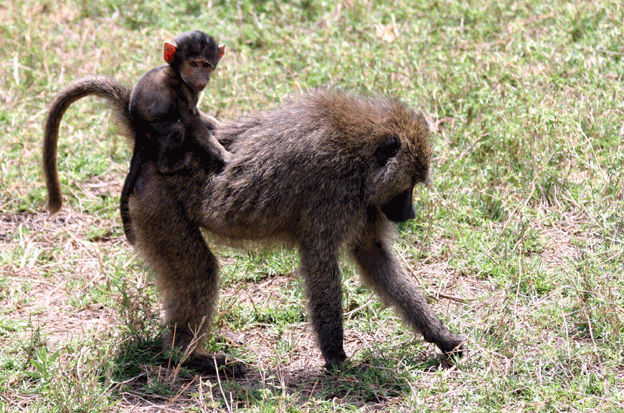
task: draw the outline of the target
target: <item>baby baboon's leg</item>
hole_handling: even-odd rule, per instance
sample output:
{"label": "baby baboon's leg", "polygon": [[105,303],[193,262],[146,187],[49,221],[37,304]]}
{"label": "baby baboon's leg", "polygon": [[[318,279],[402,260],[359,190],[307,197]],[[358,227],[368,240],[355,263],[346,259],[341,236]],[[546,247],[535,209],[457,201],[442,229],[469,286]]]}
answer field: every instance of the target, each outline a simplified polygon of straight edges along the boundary
{"label": "baby baboon's leg", "polygon": [[192,354],[192,358],[203,354],[203,343],[212,321],[218,293],[218,263],[216,257],[212,254],[204,240],[197,224],[191,222],[162,177],[157,174],[153,163],[146,163],[136,184],[134,196],[130,198],[132,220],[137,239],[136,247],[156,271],[158,284],[164,300],[165,320],[176,334],[166,338],[165,347],[176,346],[184,350],[195,341],[198,345]]}
{"label": "baby baboon's leg", "polygon": [[322,251],[301,247],[301,272],[304,279],[309,300],[309,308],[312,324],[317,335],[319,346],[326,363],[325,368],[330,369],[338,367],[346,360],[343,343],[342,298],[340,270],[335,252]]}
{"label": "baby baboon's leg", "polygon": [[180,122],[162,122],[153,128],[158,132],[158,142],[159,148],[157,160],[157,168],[160,173],[169,173],[177,171],[187,167],[186,152],[184,148],[185,138],[185,129]]}
{"label": "baby baboon's leg", "polygon": [[461,351],[461,344],[466,341],[464,337],[450,333],[431,309],[415,283],[405,272],[400,263],[381,239],[376,239],[372,234],[370,239],[361,241],[352,251],[354,257],[361,269],[361,276],[364,282],[375,290],[387,304],[394,305],[399,312],[410,326],[421,333],[426,341],[434,343],[444,352]]}

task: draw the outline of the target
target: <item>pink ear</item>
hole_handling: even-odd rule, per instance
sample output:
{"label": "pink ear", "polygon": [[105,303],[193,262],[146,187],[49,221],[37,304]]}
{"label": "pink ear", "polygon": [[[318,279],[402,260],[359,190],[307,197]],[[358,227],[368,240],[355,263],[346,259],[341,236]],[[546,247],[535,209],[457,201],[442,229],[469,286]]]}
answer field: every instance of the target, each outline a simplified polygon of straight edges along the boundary
{"label": "pink ear", "polygon": [[164,43],[164,60],[169,64],[173,63],[175,53],[176,51],[176,46],[172,44],[168,43]]}
{"label": "pink ear", "polygon": [[219,54],[219,58],[220,60],[223,55],[224,55],[225,51],[225,46],[226,48],[225,44],[218,46]]}

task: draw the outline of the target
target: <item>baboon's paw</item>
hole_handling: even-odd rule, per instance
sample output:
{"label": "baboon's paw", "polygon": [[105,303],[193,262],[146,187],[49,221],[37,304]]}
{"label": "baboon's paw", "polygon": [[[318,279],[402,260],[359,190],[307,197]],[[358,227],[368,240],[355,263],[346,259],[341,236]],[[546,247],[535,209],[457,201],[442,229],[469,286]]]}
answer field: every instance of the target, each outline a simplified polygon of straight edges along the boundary
{"label": "baboon's paw", "polygon": [[449,334],[449,336],[444,339],[437,342],[436,345],[442,350],[445,355],[452,355],[463,356],[466,350],[466,345],[465,345],[468,340],[467,338],[461,335]]}
{"label": "baboon's paw", "polygon": [[348,370],[351,366],[345,355],[341,356],[335,357],[328,359],[326,357],[325,369],[328,374],[332,374],[337,373]]}

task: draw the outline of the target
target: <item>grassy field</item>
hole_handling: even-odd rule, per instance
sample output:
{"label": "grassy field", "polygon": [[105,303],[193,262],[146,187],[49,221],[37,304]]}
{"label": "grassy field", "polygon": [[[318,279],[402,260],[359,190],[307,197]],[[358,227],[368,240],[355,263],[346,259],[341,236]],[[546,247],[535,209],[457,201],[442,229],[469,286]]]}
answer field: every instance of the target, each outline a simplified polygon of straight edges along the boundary
{"label": "grassy field", "polygon": [[[537,412],[624,411],[624,4],[614,0],[568,1],[514,0],[504,1],[406,0],[276,1],[69,1],[0,0],[0,401],[0,412],[213,411],[297,412],[302,411],[532,411]],[[402,225],[395,249],[449,329],[469,337],[469,354],[450,368],[442,368],[437,349],[406,329],[391,309],[383,308],[375,296],[361,286],[355,268],[345,260],[343,267],[346,348],[352,363],[372,366],[361,372],[327,376],[307,319],[306,302],[296,271],[297,255],[289,251],[216,249],[223,265],[222,292],[214,331],[236,333],[244,344],[212,339],[209,350],[225,352],[246,363],[250,372],[245,378],[232,380],[195,376],[179,369],[156,367],[142,349],[161,332],[159,299],[149,270],[134,254],[124,237],[117,207],[131,152],[123,137],[117,136],[102,100],[88,99],[75,104],[63,119],[58,158],[66,204],[58,215],[48,218],[41,166],[42,127],[48,105],[63,85],[88,74],[104,74],[131,85],[150,68],[161,64],[161,43],[190,28],[208,31],[229,48],[205,93],[200,107],[224,120],[274,105],[288,94],[319,86],[396,96],[425,113],[433,126],[434,186],[416,190],[417,219]]]}

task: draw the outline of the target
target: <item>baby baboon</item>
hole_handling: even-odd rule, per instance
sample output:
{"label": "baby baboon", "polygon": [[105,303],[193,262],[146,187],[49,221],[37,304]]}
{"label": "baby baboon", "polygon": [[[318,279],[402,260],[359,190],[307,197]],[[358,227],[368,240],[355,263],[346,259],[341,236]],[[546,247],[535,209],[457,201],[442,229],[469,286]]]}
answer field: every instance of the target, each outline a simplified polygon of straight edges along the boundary
{"label": "baby baboon", "polygon": [[199,154],[203,165],[215,164],[217,169],[222,168],[229,158],[229,153],[222,147],[203,122],[196,107],[200,93],[208,83],[211,74],[224,54],[225,45],[218,46],[212,37],[200,31],[192,31],[181,34],[174,40],[174,44],[164,43],[164,58],[167,64],[150,70],[138,81],[131,94],[129,107],[131,124],[136,134],[134,150],[129,173],[125,181],[120,200],[120,209],[126,235],[130,243],[134,242],[128,209],[128,199],[133,190],[140,168],[148,161],[155,161],[159,172],[166,173],[179,171],[190,166],[191,152]]}
{"label": "baby baboon", "polygon": [[[156,161],[159,172],[173,172],[188,167],[189,145],[196,144],[195,153],[207,155],[203,159],[206,164],[209,159],[222,167],[229,155],[209,131],[216,125],[207,126],[202,122],[197,105],[199,94],[209,82],[212,73],[225,52],[225,45],[218,46],[211,36],[197,30],[183,33],[175,39],[173,44],[164,43],[164,60],[168,63],[151,70],[142,77],[133,89],[130,98],[130,118],[135,130],[143,132],[146,138],[145,144],[156,148],[143,149],[152,152],[157,149]],[[140,154],[147,159],[151,157]],[[137,136],[137,140],[144,138]]]}
{"label": "baby baboon", "polygon": [[218,263],[202,236],[200,227],[225,238],[243,240],[275,239],[299,248],[302,274],[305,282],[312,322],[327,368],[339,367],[344,361],[340,271],[337,259],[344,245],[359,266],[363,281],[374,289],[387,304],[394,305],[409,325],[446,353],[460,350],[465,338],[449,332],[434,313],[393,254],[391,246],[392,221],[401,222],[415,217],[411,194],[416,183],[428,182],[431,156],[425,119],[399,101],[385,98],[360,98],[340,92],[316,91],[294,98],[275,110],[255,114],[237,122],[226,122],[215,130],[216,137],[232,154],[231,161],[216,175],[197,168],[191,175],[160,175],[154,162],[146,162],[138,177],[134,194],[130,199],[130,210],[137,239],[136,247],[157,271],[158,284],[163,295],[166,320],[176,330],[175,345],[186,346],[197,333],[202,337],[191,361],[196,369],[209,371],[213,360],[202,352],[202,342],[209,329],[217,299]]}
{"label": "baby baboon", "polygon": [[165,43],[164,57],[168,64],[153,69],[142,77],[132,91],[117,81],[103,76],[86,77],[69,85],[61,91],[52,104],[47,119],[44,135],[44,168],[49,196],[48,208],[51,213],[57,212],[62,204],[61,191],[57,173],[56,158],[59,125],[63,115],[69,106],[78,99],[91,95],[95,95],[106,98],[114,110],[117,119],[124,129],[124,133],[134,142],[134,150],[129,173],[125,181],[120,200],[120,210],[127,240],[132,244],[134,240],[128,209],[128,200],[141,167],[145,161],[155,161],[160,173],[175,172],[190,166],[190,152],[197,153],[205,166],[216,164],[217,169],[222,168],[230,154],[220,145],[211,132],[218,124],[217,120],[200,112],[197,107],[199,92],[205,87],[224,52],[225,46],[218,46],[212,37],[200,31],[185,32],[177,37],[173,44]]}

